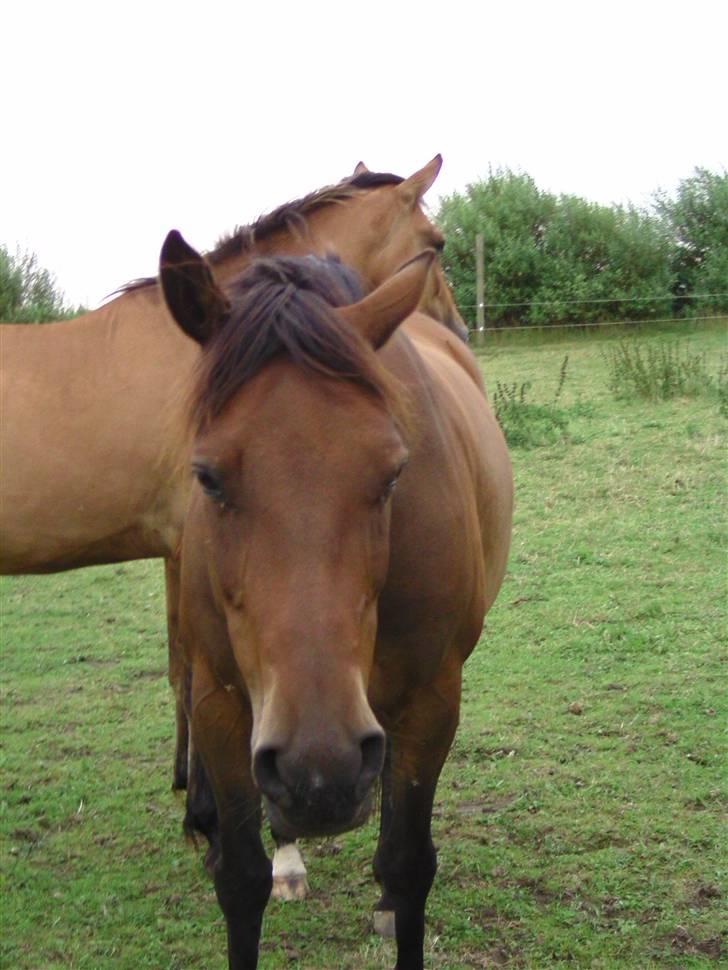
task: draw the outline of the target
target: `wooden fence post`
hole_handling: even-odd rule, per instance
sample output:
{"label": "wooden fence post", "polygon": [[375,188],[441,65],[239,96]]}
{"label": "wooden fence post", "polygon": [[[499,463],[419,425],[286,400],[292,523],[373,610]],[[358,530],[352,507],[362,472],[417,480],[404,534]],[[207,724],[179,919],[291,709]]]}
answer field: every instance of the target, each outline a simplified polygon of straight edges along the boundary
{"label": "wooden fence post", "polygon": [[481,233],[477,233],[475,238],[476,248],[476,327],[479,332],[483,332],[485,328],[484,311],[484,256],[483,237]]}

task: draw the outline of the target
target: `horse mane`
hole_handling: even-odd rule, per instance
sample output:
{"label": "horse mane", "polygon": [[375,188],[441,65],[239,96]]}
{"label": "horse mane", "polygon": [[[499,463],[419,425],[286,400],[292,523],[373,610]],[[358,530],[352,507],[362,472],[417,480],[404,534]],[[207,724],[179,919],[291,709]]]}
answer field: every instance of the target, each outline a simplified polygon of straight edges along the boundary
{"label": "horse mane", "polygon": [[356,330],[342,323],[333,309],[362,299],[363,289],[357,273],[333,256],[322,258],[310,255],[303,257],[286,256],[262,258],[253,261],[228,288],[231,308],[219,330],[205,346],[197,368],[189,409],[191,430],[196,434],[218,416],[233,396],[274,357],[287,357],[300,367],[327,378],[357,383],[393,410],[397,409],[400,395],[393,379],[380,363],[374,350]]}
{"label": "horse mane", "polygon": [[[295,227],[305,232],[306,218],[314,211],[327,205],[344,203],[359,191],[383,186],[400,184],[405,179],[393,174],[364,171],[359,174],[348,177],[336,184],[313,191],[300,199],[282,204],[268,214],[260,216],[251,225],[235,227],[232,232],[222,237],[211,251],[204,254],[209,263],[214,266],[253,250],[257,243],[266,239],[277,232]],[[135,279],[120,287],[115,293],[124,294],[155,285],[159,279],[155,276]]]}

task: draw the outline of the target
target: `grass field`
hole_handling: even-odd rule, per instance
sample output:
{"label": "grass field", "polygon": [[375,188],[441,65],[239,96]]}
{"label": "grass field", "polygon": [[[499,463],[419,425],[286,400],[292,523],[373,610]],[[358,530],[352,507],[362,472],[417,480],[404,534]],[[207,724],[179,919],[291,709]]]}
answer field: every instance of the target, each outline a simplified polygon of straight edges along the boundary
{"label": "grass field", "polygon": [[[727,781],[725,423],[714,394],[655,403],[615,401],[609,392],[603,350],[611,335],[496,337],[480,355],[488,383],[530,381],[533,401],[551,401],[565,354],[570,358],[559,405],[568,420],[567,434],[551,446],[513,450],[518,504],[509,574],[477,650],[467,666],[461,728],[441,781],[433,828],[441,865],[428,906],[427,965],[432,968],[715,968],[726,958]],[[225,968],[225,928],[200,856],[180,838],[182,805],[170,791],[174,711],[165,673],[163,598],[160,563],[138,563],[47,577],[24,577],[2,580],[2,734],[0,792],[2,895],[1,966],[9,970],[181,968]],[[260,964],[263,970],[295,966],[313,970],[373,970],[394,965],[393,946],[371,935],[370,916],[377,894],[369,869],[376,830],[372,824],[354,834],[303,845],[313,893],[305,904],[269,904]],[[685,326],[672,337],[705,354],[715,372],[725,348],[725,330]]]}

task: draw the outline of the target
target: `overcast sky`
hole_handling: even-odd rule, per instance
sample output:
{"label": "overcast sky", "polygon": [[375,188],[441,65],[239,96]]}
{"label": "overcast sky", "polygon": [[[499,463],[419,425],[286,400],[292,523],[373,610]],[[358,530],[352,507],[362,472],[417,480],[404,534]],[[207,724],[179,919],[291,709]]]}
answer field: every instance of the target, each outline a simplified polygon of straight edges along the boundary
{"label": "overcast sky", "polygon": [[439,3],[368,0],[351,3],[194,0],[102,2],[7,0],[2,15],[0,202],[0,244],[35,251],[71,301],[94,306],[123,281],[155,272],[161,242],[169,228],[178,227],[196,248],[209,248],[221,234],[280,204],[347,175],[361,158],[370,168],[408,175],[441,151],[445,165],[427,200],[432,204],[501,165],[532,175],[541,189],[578,194],[594,201],[648,203],[656,188],[671,190],[698,165],[721,171],[728,165],[726,57],[728,6],[723,0],[609,2],[443,0]]}

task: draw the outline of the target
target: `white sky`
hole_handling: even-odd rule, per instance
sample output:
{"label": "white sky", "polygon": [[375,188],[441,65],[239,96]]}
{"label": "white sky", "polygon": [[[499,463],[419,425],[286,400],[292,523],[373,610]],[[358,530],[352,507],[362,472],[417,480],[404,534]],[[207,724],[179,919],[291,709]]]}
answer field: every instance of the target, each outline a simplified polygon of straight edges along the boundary
{"label": "white sky", "polygon": [[361,158],[373,169],[409,175],[439,151],[444,157],[443,171],[428,197],[430,204],[501,165],[531,174],[541,189],[578,194],[595,201],[646,204],[657,188],[671,190],[698,165],[721,171],[728,165],[726,49],[728,6],[723,0],[613,0],[609,2],[444,0],[440,2],[289,0],[157,0],[114,2],[7,0],[3,7],[0,67],[0,243],[34,251],[71,301],[93,306],[129,278],[155,273],[160,245],[168,229],[178,227],[194,247],[207,249],[225,232],[284,202],[347,175]]}

